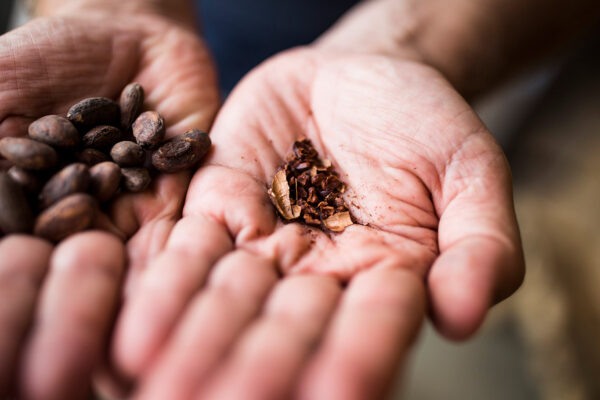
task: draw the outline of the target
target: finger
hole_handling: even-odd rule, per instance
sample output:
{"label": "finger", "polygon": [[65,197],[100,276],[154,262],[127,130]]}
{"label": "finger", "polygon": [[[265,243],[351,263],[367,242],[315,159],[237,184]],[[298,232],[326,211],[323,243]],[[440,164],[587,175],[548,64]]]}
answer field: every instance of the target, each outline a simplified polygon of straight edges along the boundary
{"label": "finger", "polygon": [[[454,191],[448,191],[447,196],[451,199],[443,209],[438,229],[440,255],[433,265],[428,277],[428,284],[431,303],[431,317],[438,330],[448,338],[463,339],[473,334],[482,323],[489,308],[496,302],[505,298],[514,292],[523,280],[524,272],[524,261],[518,228],[512,202],[511,183],[506,161],[500,153],[494,160],[486,165],[470,165],[476,172],[476,176],[459,167],[457,172],[449,166],[445,179],[455,187]],[[470,182],[464,187],[456,188],[456,182]],[[463,161],[463,166],[470,163]]]}
{"label": "finger", "polygon": [[[125,233],[127,237],[137,236],[142,236],[141,240],[144,244],[148,239],[157,244],[151,247],[157,250],[162,250],[170,229],[165,232],[160,232],[158,239],[152,237],[159,232],[151,232],[153,228],[144,228],[155,221],[166,222],[170,220],[174,221],[180,218],[186,192],[190,178],[189,174],[183,173],[176,174],[158,175],[148,190],[140,193],[128,193],[117,197],[111,205],[110,215],[115,223],[117,228]],[[138,234],[143,228],[150,232]],[[141,248],[147,248],[143,244]]]}
{"label": "finger", "polygon": [[[226,255],[216,266],[206,288],[198,294],[186,313],[182,324],[176,331],[164,353],[157,360],[155,366],[145,378],[137,397],[143,399],[190,399],[229,350],[231,345],[249,322],[258,314],[268,293],[278,278],[273,261],[239,250]],[[190,354],[198,354],[190,358]]]}
{"label": "finger", "polygon": [[191,182],[184,210],[184,215],[189,215],[200,213],[211,217],[226,227],[238,246],[260,237],[269,235],[274,231],[276,223],[275,215],[263,183],[241,171],[221,166],[210,165],[204,167],[196,173]]}
{"label": "finger", "polygon": [[423,281],[413,273],[400,269],[372,269],[357,275],[351,282],[344,295],[322,345],[302,379],[297,394],[300,399],[322,399],[369,400],[381,398],[389,387],[398,366],[406,357],[410,347],[415,338],[425,314],[425,298]]}
{"label": "finger", "polygon": [[[233,351],[231,355],[208,388],[204,388],[199,398],[214,399],[254,399],[261,400],[290,398],[296,380],[305,362],[315,349],[338,300],[341,290],[339,284],[332,278],[314,275],[288,277],[281,281],[269,298],[262,316],[244,335]],[[267,373],[265,366],[270,366]]]}
{"label": "finger", "polygon": [[130,379],[140,376],[158,353],[179,318],[194,295],[203,285],[210,270],[216,261],[232,247],[231,238],[223,227],[212,219],[196,216],[188,216],[179,221],[174,228],[163,251],[152,261],[134,289],[134,293],[128,298],[118,320],[112,352],[112,357],[118,374]]}
{"label": "finger", "polygon": [[49,243],[32,237],[20,236],[10,236],[3,239],[0,243],[0,295],[1,299],[0,304],[0,361],[0,398],[4,398],[12,388],[10,386],[14,381],[18,356],[24,341],[34,313],[36,300],[49,263],[52,247]]}
{"label": "finger", "polygon": [[50,271],[43,288],[34,326],[26,345],[20,368],[19,390],[20,397],[30,399],[76,399],[85,398],[90,382],[92,371],[99,362],[119,299],[120,287],[124,266],[124,251],[122,243],[111,235],[95,232],[75,235],[61,243],[52,256]]}
{"label": "finger", "polygon": [[478,236],[461,240],[444,250],[433,266],[428,279],[430,290],[432,320],[439,332],[449,338],[457,340],[465,339],[474,333],[482,323],[489,308],[515,291],[523,279],[524,267],[520,250],[515,243],[509,243],[490,237]]}
{"label": "finger", "polygon": [[130,238],[127,242],[127,250],[129,262],[125,285],[125,295],[128,296],[134,289],[140,277],[147,268],[150,261],[163,251],[170,235],[176,223],[180,218],[186,191],[189,181],[189,173],[158,175],[151,187],[150,191],[120,196],[114,201],[111,207],[111,215],[116,224],[116,228],[122,231]]}

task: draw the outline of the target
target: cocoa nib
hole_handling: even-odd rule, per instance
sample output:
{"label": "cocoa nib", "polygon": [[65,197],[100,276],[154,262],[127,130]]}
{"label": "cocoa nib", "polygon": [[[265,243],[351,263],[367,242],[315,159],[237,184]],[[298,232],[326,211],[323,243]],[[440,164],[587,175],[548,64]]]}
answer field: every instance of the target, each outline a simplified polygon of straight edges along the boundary
{"label": "cocoa nib", "polygon": [[340,179],[338,174],[328,160],[322,160],[309,139],[302,139],[294,143],[292,150],[286,159],[286,163],[278,169],[269,190],[269,195],[280,217],[287,221],[296,221],[319,228],[327,232],[341,232],[348,226],[353,224],[352,216],[345,203],[342,196],[346,189],[345,185]]}

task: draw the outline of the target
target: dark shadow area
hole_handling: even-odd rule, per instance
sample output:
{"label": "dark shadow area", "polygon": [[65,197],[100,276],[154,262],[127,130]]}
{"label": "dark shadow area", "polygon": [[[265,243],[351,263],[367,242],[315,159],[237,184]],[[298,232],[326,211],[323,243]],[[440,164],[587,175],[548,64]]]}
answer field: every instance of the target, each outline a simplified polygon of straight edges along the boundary
{"label": "dark shadow area", "polygon": [[14,1],[12,0],[2,0],[0,3],[0,34],[5,33],[8,29],[13,9],[13,5]]}

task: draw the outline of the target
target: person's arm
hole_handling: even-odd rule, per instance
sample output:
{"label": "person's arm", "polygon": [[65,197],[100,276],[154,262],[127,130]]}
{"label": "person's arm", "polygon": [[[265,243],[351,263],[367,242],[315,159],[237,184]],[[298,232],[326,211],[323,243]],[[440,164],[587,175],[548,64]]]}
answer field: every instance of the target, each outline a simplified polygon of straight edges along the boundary
{"label": "person's arm", "polygon": [[471,1],[467,0],[431,0],[425,1],[403,0],[375,0],[362,3],[344,17],[318,41],[320,45],[343,50],[384,53],[390,55],[415,57],[437,69],[444,74],[461,94],[470,97],[486,90],[511,73],[555,52],[589,29],[600,17],[600,3],[588,0],[576,0],[568,2],[537,0],[516,1],[494,0]]}

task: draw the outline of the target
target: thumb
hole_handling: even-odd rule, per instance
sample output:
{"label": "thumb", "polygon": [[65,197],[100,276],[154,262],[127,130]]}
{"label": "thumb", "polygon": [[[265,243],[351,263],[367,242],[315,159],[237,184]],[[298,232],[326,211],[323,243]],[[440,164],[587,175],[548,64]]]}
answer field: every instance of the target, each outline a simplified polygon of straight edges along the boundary
{"label": "thumb", "polygon": [[524,262],[519,232],[513,205],[510,175],[506,161],[499,149],[495,156],[473,162],[464,161],[456,168],[448,167],[445,179],[448,187],[444,188],[450,199],[442,208],[438,234],[441,254],[431,268],[428,278],[428,286],[430,290],[430,311],[433,322],[441,334],[453,339],[464,339],[474,333],[482,323],[488,310],[492,305],[513,293],[520,285],[524,276]]}

